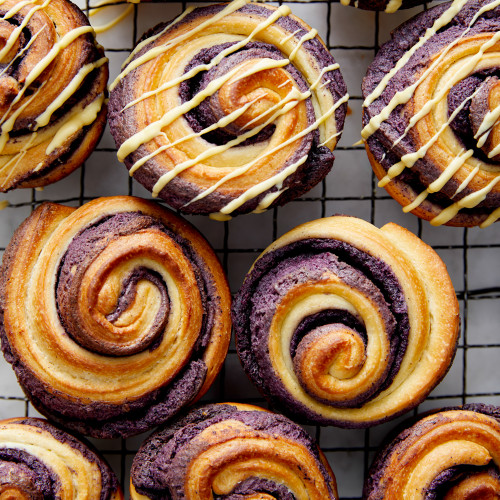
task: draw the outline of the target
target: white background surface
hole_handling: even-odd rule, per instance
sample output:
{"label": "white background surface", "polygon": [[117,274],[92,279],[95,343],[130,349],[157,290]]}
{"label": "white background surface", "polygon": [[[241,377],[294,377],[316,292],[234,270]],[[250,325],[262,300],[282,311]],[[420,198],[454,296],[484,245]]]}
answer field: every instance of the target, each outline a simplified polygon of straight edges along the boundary
{"label": "white background surface", "polygon": [[[364,149],[351,146],[360,139],[361,80],[377,46],[388,39],[390,30],[424,7],[391,14],[365,12],[326,1],[290,4],[294,13],[310,24],[332,48],[333,55],[340,64],[351,98],[349,105],[350,111],[337,151],[334,168],[325,181],[302,198],[279,209],[258,215],[241,216],[224,224],[202,217],[188,217],[213,245],[226,267],[232,291],[236,292],[250,266],[260,252],[276,238],[300,223],[335,213],[344,213],[364,218],[380,226],[390,220],[408,228],[434,247],[446,263],[459,297],[462,317],[461,340],[454,363],[448,375],[418,411],[475,401],[500,404],[500,345],[499,334],[500,314],[500,223],[486,229],[434,228],[410,214],[404,214],[398,204],[387,196],[385,191],[376,187]],[[116,160],[113,141],[107,130],[101,143],[82,169],[42,191],[20,190],[0,196],[0,200],[8,200],[11,205],[0,212],[0,248],[3,252],[17,226],[45,199],[76,206],[96,196],[130,194],[150,198],[150,194],[138,184],[129,180],[125,167]],[[364,473],[377,447],[387,432],[402,419],[367,430],[308,427],[308,431],[318,438],[337,477],[340,495],[343,499],[360,497]],[[107,48],[112,80],[137,39],[146,30],[181,13],[191,2],[141,3],[121,24],[97,38]],[[263,404],[257,392],[246,378],[233,347],[227,358],[224,370],[205,399],[224,401],[245,401]],[[36,416],[36,412],[26,400],[8,363],[0,357],[0,418],[23,415]],[[93,441],[103,452],[125,485],[128,481],[128,472],[134,453],[146,435],[125,440]],[[102,24],[102,18],[91,22]]]}

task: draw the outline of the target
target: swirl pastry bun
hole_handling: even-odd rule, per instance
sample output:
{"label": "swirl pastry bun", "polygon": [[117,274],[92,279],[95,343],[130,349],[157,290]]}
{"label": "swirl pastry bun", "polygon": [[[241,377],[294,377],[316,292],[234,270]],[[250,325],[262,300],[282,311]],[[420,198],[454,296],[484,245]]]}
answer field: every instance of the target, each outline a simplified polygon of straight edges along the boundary
{"label": "swirl pastry bun", "polygon": [[0,497],[8,500],[21,499],[37,500],[54,499],[120,500],[124,498],[114,472],[100,455],[86,444],[42,419],[30,418],[13,418],[0,421]]}
{"label": "swirl pastry bun", "polygon": [[500,459],[498,451],[500,447],[500,408],[482,404],[471,404],[458,408],[448,408],[428,415],[403,431],[378,454],[372,466],[364,487],[363,500],[394,500],[404,498],[419,500],[441,498],[445,500],[460,499],[494,499],[500,497]]}
{"label": "swirl pastry bun", "polygon": [[126,62],[122,72],[111,86],[109,122],[118,150],[118,159],[123,161],[136,180],[173,207],[187,213],[211,214],[213,218],[226,219],[239,213],[258,212],[293,199],[316,185],[332,168],[334,148],[343,126],[348,96],[338,66],[315,30],[291,14],[289,7],[251,4],[246,0],[237,0],[230,3],[190,9],[169,24],[161,24],[146,34]]}
{"label": "swirl pastry bun", "polygon": [[416,16],[394,31],[391,40],[383,46],[370,66],[363,81],[363,136],[370,161],[382,187],[409,212],[429,221],[434,225],[469,226],[487,227],[500,217],[500,127],[499,122],[500,87],[498,76],[500,61],[500,7],[497,1],[473,0],[460,0],[440,5]]}
{"label": "swirl pastry bun", "polygon": [[170,498],[192,500],[205,500],[210,498],[295,499],[325,500],[338,499],[335,478],[324,456],[313,441],[302,428],[287,418],[250,405],[228,403],[205,406],[191,412],[182,419],[150,436],[142,446],[134,459],[131,472],[131,500]]}
{"label": "swirl pastry bun", "polygon": [[233,317],[238,353],[247,374],[267,398],[282,411],[305,423],[331,424],[346,427],[367,427],[392,418],[410,409],[422,401],[447,372],[455,353],[459,327],[457,299],[445,266],[434,250],[404,228],[392,223],[379,229],[361,219],[345,216],[334,216],[301,225],[284,235],[266,249],[253,265],[235,299]]}
{"label": "swirl pastry bun", "polygon": [[81,166],[96,146],[102,134],[106,121],[106,88],[108,77],[108,65],[102,48],[96,43],[93,30],[85,16],[78,7],[68,0],[32,1],[4,0],[0,6],[0,193],[15,188],[28,188],[44,186],[62,178]]}
{"label": "swirl pastry bun", "polygon": [[196,230],[171,212],[151,202],[131,197],[98,198],[77,209],[51,203],[42,204],[16,231],[3,257],[0,287],[0,330],[5,358],[11,363],[21,385],[36,408],[49,418],[72,430],[95,437],[129,436],[149,429],[163,422],[205,393],[219,371],[227,351],[230,335],[230,296],[225,276],[212,249]]}

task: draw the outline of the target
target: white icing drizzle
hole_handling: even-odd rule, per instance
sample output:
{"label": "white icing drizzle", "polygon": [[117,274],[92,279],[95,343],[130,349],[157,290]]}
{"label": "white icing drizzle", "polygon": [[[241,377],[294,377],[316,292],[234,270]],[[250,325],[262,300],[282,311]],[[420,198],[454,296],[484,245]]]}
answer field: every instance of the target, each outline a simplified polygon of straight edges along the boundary
{"label": "white icing drizzle", "polygon": [[13,164],[13,165],[7,176],[1,186],[4,187],[10,179],[14,172],[16,171],[17,167],[22,160],[33,143],[36,138],[37,134],[36,132],[31,135],[24,148],[18,153],[12,156],[0,169],[1,172],[9,166],[9,165]]}
{"label": "white icing drizzle", "polygon": [[[377,131],[398,105],[407,103],[413,96],[417,88],[441,61],[449,51],[465,37],[482,14],[495,8],[500,5],[500,0],[494,0],[479,9],[461,35],[443,49],[440,54],[422,74],[416,82],[402,91],[396,92],[389,103],[377,115],[373,116],[363,129],[362,136],[365,140]],[[434,107],[446,97],[452,87],[469,75],[483,58],[485,52],[500,41],[500,32],[496,32],[488,41],[483,43],[475,54],[464,59],[462,65],[444,85],[439,85],[435,94],[410,120],[403,134],[394,143],[395,147],[422,118],[429,114]],[[381,95],[390,80],[408,61],[415,52],[441,28],[448,24],[461,9],[466,2],[462,0],[456,0],[441,15],[412,48],[403,55],[389,73],[387,73],[371,94],[365,100],[362,106],[367,107]],[[404,155],[399,162],[389,168],[386,175],[379,182],[380,187],[387,185],[392,179],[401,174],[404,169],[413,167],[418,160],[422,158],[449,126],[466,103],[477,94],[479,88],[462,103],[433,137],[416,152]],[[439,191],[451,178],[473,155],[473,150],[460,154],[446,167],[438,178],[409,204],[403,208],[404,212],[409,212],[417,208],[427,197],[429,193]],[[483,201],[497,183],[500,177],[496,177],[478,192],[467,196],[443,210],[440,214],[432,219],[431,224],[437,225],[449,222],[462,208],[473,208]],[[490,130],[500,118],[500,105],[486,115],[475,137],[478,141],[478,148],[486,142]],[[475,166],[456,191],[455,196],[468,186],[480,168]],[[487,155],[491,158],[500,153],[500,144]]]}
{"label": "white icing drizzle", "polygon": [[279,43],[281,45],[283,45],[290,40],[296,36],[301,30],[302,29],[297,29],[296,31],[283,38]]}
{"label": "white icing drizzle", "polygon": [[14,126],[18,116],[23,112],[25,108],[29,106],[33,100],[37,97],[43,87],[43,83],[27,100],[6,119],[7,115],[12,110],[12,104],[9,108],[0,121],[1,125],[0,132],[0,153],[2,152],[9,139],[9,134]]}
{"label": "white icing drizzle", "polygon": [[199,195],[189,203],[191,203],[203,198],[217,189],[226,182],[231,179],[244,174],[260,160],[275,153],[318,128],[318,126],[329,118],[343,103],[348,101],[349,95],[347,94],[338,101],[323,115],[307,128],[272,149],[267,151],[253,161],[234,170],[232,173],[228,174]]}
{"label": "white icing drizzle", "polygon": [[421,47],[438,31],[449,23],[467,2],[469,0],[454,0],[450,7],[441,14],[441,17],[437,18],[432,27],[427,29],[425,34],[420,39],[418,43],[413,46],[400,58],[396,64],[382,79],[376,87],[366,98],[363,103],[363,107],[367,107],[379,97],[385,89],[388,83],[397,72],[404,67],[414,53]]}
{"label": "white icing drizzle", "polygon": [[[276,186],[280,190],[285,180],[291,175],[294,174],[300,165],[304,164],[309,156],[305,155],[288,167],[287,167],[281,172],[258,184],[253,186],[237,198],[233,200],[220,210],[221,215],[229,215],[240,207],[246,202],[258,196],[264,192]],[[210,214],[211,217],[214,217],[214,214]]]}
{"label": "white icing drizzle", "polygon": [[403,212],[407,213],[410,212],[418,207],[427,197],[429,193],[427,189],[423,191],[418,195],[416,197],[411,203],[403,207]]}
{"label": "white icing drizzle", "polygon": [[[310,30],[290,46],[292,38],[304,30],[300,29],[280,40],[280,45],[287,46],[288,58],[279,60],[264,58],[257,61],[250,70],[244,71],[238,65],[212,81],[201,91],[189,100],[167,111],[164,115],[124,141],[118,151],[118,158],[121,162],[130,154],[156,137],[162,137],[168,141],[163,129],[197,106],[208,97],[214,95],[226,82],[236,78],[240,80],[262,71],[284,67],[296,58],[303,44],[317,36],[317,30]],[[259,132],[295,107],[300,101],[312,97],[312,93],[318,86],[326,72],[338,69],[339,64],[332,64],[322,70],[307,92],[302,93],[295,88],[277,103],[246,124],[244,129],[250,129],[236,138],[222,145],[212,147],[193,158],[179,163],[159,178],[152,190],[153,196],[157,196],[168,183],[182,172],[205,160],[242,143]],[[232,212],[248,201],[275,187],[278,189],[264,196],[254,211],[260,212],[269,207],[287,188],[283,188],[283,183],[308,159],[306,155],[279,173],[257,184],[229,203],[216,214],[209,215],[214,219],[227,220]],[[124,110],[163,91],[170,89],[191,78],[202,71],[206,71],[219,64],[223,58],[245,46],[261,31],[290,13],[290,9],[282,5],[255,27],[251,34],[222,51],[208,64],[200,64],[183,75],[164,83],[156,89],[147,92],[126,105]],[[132,54],[122,72],[109,88],[114,89],[118,82],[133,70],[178,45],[228,14],[239,9],[248,2],[241,0],[235,0],[218,13],[188,31],[162,44],[147,51],[136,59],[132,60]],[[259,155],[251,161],[234,169],[186,204],[186,206],[207,196],[228,181],[242,175],[264,158],[282,149],[315,130],[349,99],[347,94],[326,110],[312,125],[270,150]],[[200,137],[210,131],[224,127],[238,118],[254,103],[252,102],[222,118],[216,123],[199,132],[190,134],[175,141],[164,145],[137,161],[130,170],[130,175],[156,155],[192,138]],[[183,16],[152,38],[156,39],[161,36],[174,24],[181,20]],[[143,42],[141,47],[134,50],[135,55],[153,40],[149,39]],[[336,131],[324,144],[341,134]],[[264,123],[252,126],[265,117]],[[279,86],[285,86],[289,80]]]}
{"label": "white icing drizzle", "polygon": [[310,87],[311,91],[315,90],[318,85],[323,77],[327,72],[333,71],[339,69],[340,67],[338,63],[335,63],[330,65],[323,68],[318,77],[313,83]]}
{"label": "white icing drizzle", "polygon": [[[102,25],[94,26],[94,30],[96,34],[102,33],[111,29],[119,23],[133,12],[134,6],[129,4],[118,16],[111,21]],[[92,10],[88,15],[93,15]]]}
{"label": "white icing drizzle", "polygon": [[457,189],[453,195],[452,198],[456,197],[459,193],[463,191],[471,181],[479,170],[480,170],[480,166],[476,166],[469,174],[466,178]]}
{"label": "white icing drizzle", "polygon": [[[26,77],[22,87],[0,120],[1,127],[0,138],[0,154],[9,140],[9,134],[12,130],[18,117],[43,90],[47,81],[42,82],[28,99],[15,109],[15,105],[19,103],[30,86],[47,68],[63,50],[81,35],[94,32],[91,26],[82,26],[70,30],[55,43],[48,52],[31,70]],[[0,171],[4,172],[10,168],[2,183],[2,187],[6,186],[20,163],[34,143],[38,135],[37,129],[49,123],[53,113],[65,103],[78,88],[85,78],[92,70],[101,66],[107,62],[107,58],[103,58],[98,61],[85,65],[58,97],[36,120],[32,132],[18,152],[12,155],[4,156]],[[91,110],[96,106],[95,102],[83,110],[80,108],[80,117],[67,117],[61,121],[59,128],[48,148],[49,154],[54,148],[62,145],[71,128],[74,134],[77,129],[79,123],[82,127],[88,124],[88,120],[91,115]],[[18,39],[22,31],[27,25],[37,11],[42,10],[52,1],[47,0],[43,3],[36,5],[27,12],[20,25],[12,31],[6,44],[0,52],[0,58],[5,57]],[[3,70],[1,74],[5,73],[15,60],[21,57],[32,45],[47,25],[45,23],[37,32],[33,34],[28,42],[15,56]],[[36,2],[30,1],[16,3],[2,18],[7,19],[15,15],[25,6]],[[33,171],[35,172],[44,166],[44,162],[42,160]],[[97,100],[104,101],[104,93]]]}
{"label": "white icing drizzle", "polygon": [[104,57],[94,62],[84,65],[60,94],[46,109],[42,114],[37,117],[36,122],[37,128],[45,126],[49,123],[53,113],[63,105],[76,91],[83,82],[84,80],[93,70],[98,68],[107,63],[108,59]]}
{"label": "white icing drizzle", "polygon": [[[407,213],[416,208],[426,199],[428,194],[440,191],[449,180],[465,163],[473,154],[473,150],[468,150],[457,156],[446,168],[435,181],[434,181],[421,193],[417,197],[413,202],[403,208],[403,212]],[[463,186],[463,190],[468,183]]]}
{"label": "white icing drizzle", "polygon": [[208,71],[221,62],[224,58],[246,46],[258,33],[272,24],[278,19],[290,12],[288,7],[282,6],[273,13],[267,20],[256,27],[248,37],[234,44],[220,52],[209,64],[201,64],[193,68],[181,76],[166,82],[157,88],[145,93],[138,98],[132,101],[125,106],[123,110],[127,109],[146,99],[171,88],[185,81],[187,81],[203,71]]}
{"label": "white icing drizzle", "polygon": [[[163,128],[169,125],[175,120],[196,107],[206,98],[212,95],[234,76],[238,75],[240,68],[237,66],[223,75],[213,80],[200,92],[188,101],[169,111],[160,119],[147,125],[146,127],[123,142],[117,153],[119,161],[123,161],[128,155],[138,149],[141,145],[146,143],[158,136]],[[288,64],[288,60],[284,59],[278,61],[270,59],[262,59],[250,70],[244,73],[241,78],[257,73],[265,69],[284,67]]]}
{"label": "white icing drizzle", "polygon": [[[222,18],[249,3],[249,0],[234,0],[226,6],[226,7],[206,21],[197,26],[187,33],[178,36],[166,43],[157,47],[151,49],[141,56],[129,62],[123,70],[109,87],[111,91],[119,82],[122,79],[134,69],[158,56],[185,41],[198,32]],[[179,21],[174,21],[172,25],[176,24]],[[162,33],[169,29],[167,27]]]}
{"label": "white icing drizzle", "polygon": [[500,144],[493,148],[488,155],[488,158],[492,158],[499,154],[500,154]]}
{"label": "white icing drizzle", "polygon": [[[144,40],[137,44],[137,45],[126,59],[122,65],[122,71],[127,66],[135,55],[144,47],[158,38],[162,36],[173,26],[181,21],[185,17],[194,10],[194,7],[188,7],[181,15],[176,18],[169,24],[160,32]],[[124,77],[119,75],[116,80],[118,81]],[[111,84],[109,89],[112,90]]]}
{"label": "white icing drizzle", "polygon": [[[396,107],[402,104],[406,104],[413,96],[418,86],[426,79],[445,57],[452,48],[457,45],[463,36],[459,37],[449,44],[415,82],[402,91],[397,92],[392,98],[388,105],[382,109],[379,114],[372,117],[367,125],[362,129],[362,136],[365,140],[378,130],[383,122],[387,120]],[[500,33],[496,33],[494,37],[483,45],[478,53],[472,57],[468,61],[455,76],[451,81],[455,82],[447,87],[440,89],[439,93],[431,101],[427,102],[420,112],[412,117],[410,123],[405,131],[405,134],[412,128],[417,121],[430,112],[433,106],[442,99],[450,89],[472,70],[482,57],[485,50],[495,44],[500,38]]]}
{"label": "white icing drizzle", "polygon": [[403,0],[390,0],[387,4],[385,10],[386,13],[393,13],[395,12],[401,7],[402,3]]}
{"label": "white icing drizzle", "polygon": [[[252,105],[256,103],[259,99],[255,99],[231,113],[212,125],[196,133],[189,134],[173,142],[160,147],[151,153],[138,160],[131,168],[129,172],[130,176],[132,176],[134,172],[149,160],[158,154],[174,147],[177,145],[194,138],[200,137],[205,134],[215,130],[226,126],[244,114]],[[165,139],[168,140],[166,134],[162,133]]]}
{"label": "white icing drizzle", "polygon": [[[14,5],[6,14],[3,18],[4,19],[8,19],[12,17],[18,13],[22,8],[28,5],[34,4],[38,1],[36,0],[24,0]],[[0,5],[4,3],[4,1],[0,4]]]}
{"label": "white icing drizzle", "polygon": [[[407,154],[402,156],[400,162],[397,163],[390,167],[386,175],[380,180],[378,186],[383,187],[386,185],[395,177],[401,174],[405,168],[412,168],[418,160],[424,158],[427,152],[437,141],[442,134],[454,120],[467,103],[473,99],[476,94],[480,91],[479,87],[474,93],[463,101],[454,111],[450,116],[447,122],[444,123],[433,137],[416,152]],[[407,134],[409,129],[404,133]]]}
{"label": "white icing drizzle", "polygon": [[[5,45],[0,52],[0,60],[4,59],[19,38],[23,30],[36,12],[45,8],[49,4],[51,0],[46,0],[42,5],[38,5],[32,8],[24,18],[21,24],[13,30],[8,39]],[[13,8],[3,16],[3,19],[8,19],[12,16],[18,12],[13,12],[14,8]]]}
{"label": "white icing drizzle", "polygon": [[439,225],[444,224],[452,219],[463,208],[473,208],[483,201],[487,195],[500,180],[500,176],[496,177],[482,189],[465,197],[446,208],[438,215],[430,221],[431,225]]}
{"label": "white icing drizzle", "polygon": [[484,228],[488,227],[498,220],[500,219],[500,207],[499,207],[492,212],[479,226],[480,228]]}
{"label": "white icing drizzle", "polygon": [[281,185],[276,185],[278,191],[270,192],[263,197],[256,208],[251,212],[256,214],[265,212],[274,201],[284,192],[289,188],[282,188],[282,182]]}
{"label": "white icing drizzle", "polygon": [[[489,111],[485,116],[477,132],[474,137],[476,139],[480,138],[492,129],[500,117],[500,104],[493,109]],[[484,145],[484,142],[481,144]],[[478,143],[479,148],[480,147]]]}
{"label": "white icing drizzle", "polygon": [[94,122],[104,103],[105,99],[104,93],[100,93],[94,101],[82,109],[76,108],[58,129],[52,140],[45,151],[47,155],[51,154],[54,150],[63,146],[68,139],[80,130]]}
{"label": "white icing drizzle", "polygon": [[[118,24],[130,14],[131,14],[134,8],[134,4],[140,3],[140,0],[127,0],[127,4],[116,17],[107,23],[100,25],[96,25],[93,21],[94,30],[96,34],[99,34],[109,30]],[[103,0],[90,5],[89,14],[89,18],[94,17],[101,12],[110,9],[108,8],[124,7],[124,5],[118,5],[122,0]]]}
{"label": "white icing drizzle", "polygon": [[332,140],[340,136],[341,134],[341,132],[338,132],[332,135],[324,141],[318,145],[322,146],[325,146]]}
{"label": "white icing drizzle", "polygon": [[[262,130],[268,125],[272,123],[281,115],[285,114],[297,105],[297,100],[291,100],[291,102],[287,102],[276,112],[262,124],[230,141],[223,145],[210,148],[196,158],[188,160],[175,166],[174,168],[159,178],[152,191],[153,196],[157,196],[160,192],[171,180],[182,172],[206,159],[240,144]],[[217,187],[221,181],[219,181],[207,190],[193,199],[190,203],[197,201]],[[255,159],[251,164],[253,164],[260,160],[262,156]],[[232,172],[236,172],[240,169],[236,169]]]}
{"label": "white icing drizzle", "polygon": [[68,46],[75,40],[82,35],[88,33],[93,33],[93,28],[90,26],[81,26],[70,31],[54,44],[49,53],[40,60],[30,72],[27,76],[23,87],[12,103],[13,104],[17,103],[21,98],[26,90],[41,74],[52,62],[64,48]]}
{"label": "white icing drizzle", "polygon": [[[259,132],[274,121],[277,117],[287,112],[296,105],[299,99],[304,100],[306,97],[293,93],[289,99],[282,101],[265,112],[266,114],[275,109],[280,110],[267,119],[265,123],[251,130],[247,133],[223,145],[209,149],[194,159],[180,164],[175,167],[175,175],[171,176],[171,171],[157,181],[168,183],[175,176],[199,162],[209,158],[243,142]],[[216,123],[198,133],[194,133],[184,137],[172,143],[159,148],[146,157],[139,160],[133,166],[130,172],[130,175],[149,159],[157,154],[161,150],[165,150],[169,149],[175,145],[194,137],[200,136],[218,128],[223,127],[230,123],[243,114],[257,100],[254,100],[243,107],[224,117]],[[153,196],[158,194],[153,189]],[[264,117],[264,113],[257,118]],[[285,106],[291,101],[291,105]],[[158,192],[164,187],[164,184]],[[196,201],[196,198],[190,202]],[[158,186],[162,185],[157,183]]]}
{"label": "white icing drizzle", "polygon": [[24,53],[28,51],[31,46],[46,27],[46,25],[44,25],[41,29],[34,34],[24,48],[18,52],[14,58],[10,61],[8,65],[6,65],[0,73],[0,77],[1,76],[6,72],[9,70],[12,65],[17,59],[21,58]]}
{"label": "white icing drizzle", "polygon": [[301,38],[296,46],[293,50],[288,57],[289,61],[293,61],[295,58],[303,43],[316,37],[318,33],[317,30],[313,29],[307,33]]}

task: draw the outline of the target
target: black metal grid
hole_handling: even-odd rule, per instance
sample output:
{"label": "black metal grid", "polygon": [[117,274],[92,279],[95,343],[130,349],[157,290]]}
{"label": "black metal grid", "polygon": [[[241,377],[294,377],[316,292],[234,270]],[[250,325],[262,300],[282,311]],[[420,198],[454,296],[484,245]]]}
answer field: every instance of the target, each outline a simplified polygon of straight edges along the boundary
{"label": "black metal grid", "polygon": [[[500,321],[500,275],[497,256],[500,245],[500,223],[484,231],[454,228],[440,228],[430,231],[430,226],[410,214],[403,216],[399,206],[378,185],[366,159],[364,176],[371,179],[369,189],[345,195],[332,188],[331,179],[335,179],[339,161],[345,164],[364,147],[351,145],[342,139],[337,147],[338,157],[333,172],[312,192],[282,208],[276,208],[264,215],[240,217],[225,223],[214,222],[202,217],[189,217],[214,246],[229,277],[232,291],[236,291],[245,271],[263,249],[286,230],[301,222],[343,211],[343,207],[355,207],[359,204],[369,208],[367,219],[379,226],[389,218],[407,226],[432,245],[455,272],[454,280],[461,309],[461,338],[452,371],[446,380],[451,380],[444,390],[437,388],[419,409],[427,409],[475,401],[500,403],[500,390],[497,385],[500,375],[491,353],[500,353],[500,339],[496,335]],[[338,478],[340,495],[343,500],[360,499],[363,478],[366,474],[374,453],[385,433],[397,425],[399,420],[367,430],[344,430],[314,426],[306,429],[315,436]],[[364,13],[330,0],[295,0],[292,4],[311,4],[311,9],[318,8],[326,15],[325,31],[321,35],[336,58],[339,53],[351,54],[368,53],[373,57],[388,34],[383,25],[389,20],[394,26],[422,8],[396,14],[398,22],[394,23],[385,13]],[[89,173],[88,166],[99,153],[110,156],[116,152],[108,136],[82,168],[65,181],[69,189],[46,193],[33,190],[28,194],[9,196],[10,205],[0,213],[0,231],[4,225],[0,240],[0,253],[4,250],[12,232],[23,219],[43,201],[48,200],[78,206],[100,195],[118,194],[105,188],[99,193],[89,193],[89,181],[100,177],[95,167]],[[238,362],[233,344],[220,376],[204,400],[211,401],[239,401],[264,405],[264,401],[246,379]],[[134,455],[145,435],[126,440],[93,441],[101,449],[121,478],[124,489],[128,493],[128,472]],[[351,17],[354,27],[368,16],[373,24],[373,43],[365,44],[331,42],[339,7],[346,10],[341,15]],[[23,415],[36,415],[36,411],[11,383],[10,365],[0,359],[0,372],[9,376],[0,398],[0,418]],[[131,23],[133,28],[128,46],[107,48],[108,57],[124,60],[142,34],[138,26],[141,10],[149,8],[149,4],[134,5]],[[163,20],[167,20],[182,12],[190,2],[167,2]],[[483,287],[474,276],[485,273],[477,265],[478,260],[490,262],[491,283]],[[358,86],[350,89],[350,108],[360,107],[362,100],[359,88],[363,74],[357,72]],[[478,390],[478,375],[473,371],[483,365],[489,381],[486,391]],[[130,179],[122,194],[150,196]],[[240,241],[253,223],[258,229],[250,229],[257,241]],[[93,4],[92,0],[84,0],[87,13]],[[389,216],[378,217],[382,207],[382,213],[389,207]],[[116,167],[123,177],[127,174],[123,167]],[[351,121],[352,127],[360,129],[360,122]],[[117,26],[113,30],[124,30],[123,26]],[[340,69],[348,68],[349,60]],[[485,361],[478,365],[478,356]],[[444,236],[437,236],[437,231],[442,231]],[[211,0],[196,3],[212,3]]]}

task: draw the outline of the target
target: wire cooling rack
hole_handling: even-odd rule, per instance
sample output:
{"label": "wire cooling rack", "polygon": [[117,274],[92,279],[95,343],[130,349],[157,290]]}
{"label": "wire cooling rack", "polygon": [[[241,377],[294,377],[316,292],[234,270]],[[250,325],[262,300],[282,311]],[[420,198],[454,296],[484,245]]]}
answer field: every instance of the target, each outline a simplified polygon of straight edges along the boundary
{"label": "wire cooling rack", "polygon": [[[293,12],[317,29],[339,63],[351,96],[344,134],[337,148],[334,169],[322,183],[301,198],[264,214],[243,216],[221,223],[200,216],[188,218],[207,238],[216,250],[228,274],[232,293],[236,292],[253,261],[273,240],[300,223],[336,213],[355,215],[380,226],[389,221],[405,226],[435,248],[447,265],[460,301],[461,315],[461,339],[453,365],[445,379],[415,412],[470,402],[485,402],[500,405],[500,267],[499,263],[500,223],[486,229],[434,228],[410,214],[404,214],[399,205],[377,186],[363,147],[353,145],[360,138],[361,110],[361,80],[380,45],[389,38],[390,30],[427,6],[391,14],[366,12],[325,0],[302,1],[289,2]],[[124,167],[117,162],[113,140],[106,129],[103,139],[84,167],[63,180],[40,191],[22,189],[0,197],[10,204],[0,212],[0,252],[4,251],[16,227],[43,201],[50,200],[76,207],[98,196],[128,194],[150,198],[150,194],[128,176]],[[305,429],[315,437],[326,455],[337,477],[340,496],[344,500],[360,499],[363,480],[374,454],[384,436],[405,417],[397,420],[366,430],[345,430],[329,427],[310,426]],[[116,26],[97,37],[105,48],[110,61],[111,79],[118,74],[120,66],[143,32],[162,20],[169,20],[190,5],[212,3],[206,2],[150,2],[129,6],[123,2],[110,7],[91,20],[95,25],[102,24],[128,7],[127,16]],[[264,401],[242,372],[233,343],[221,374],[204,399],[210,401],[239,401],[265,405]],[[38,415],[20,389],[9,365],[0,358],[0,418]],[[127,497],[130,466],[135,453],[146,436],[141,435],[125,440],[94,440],[94,444],[102,451],[120,477]],[[95,0],[81,0],[79,4],[88,14]]]}

